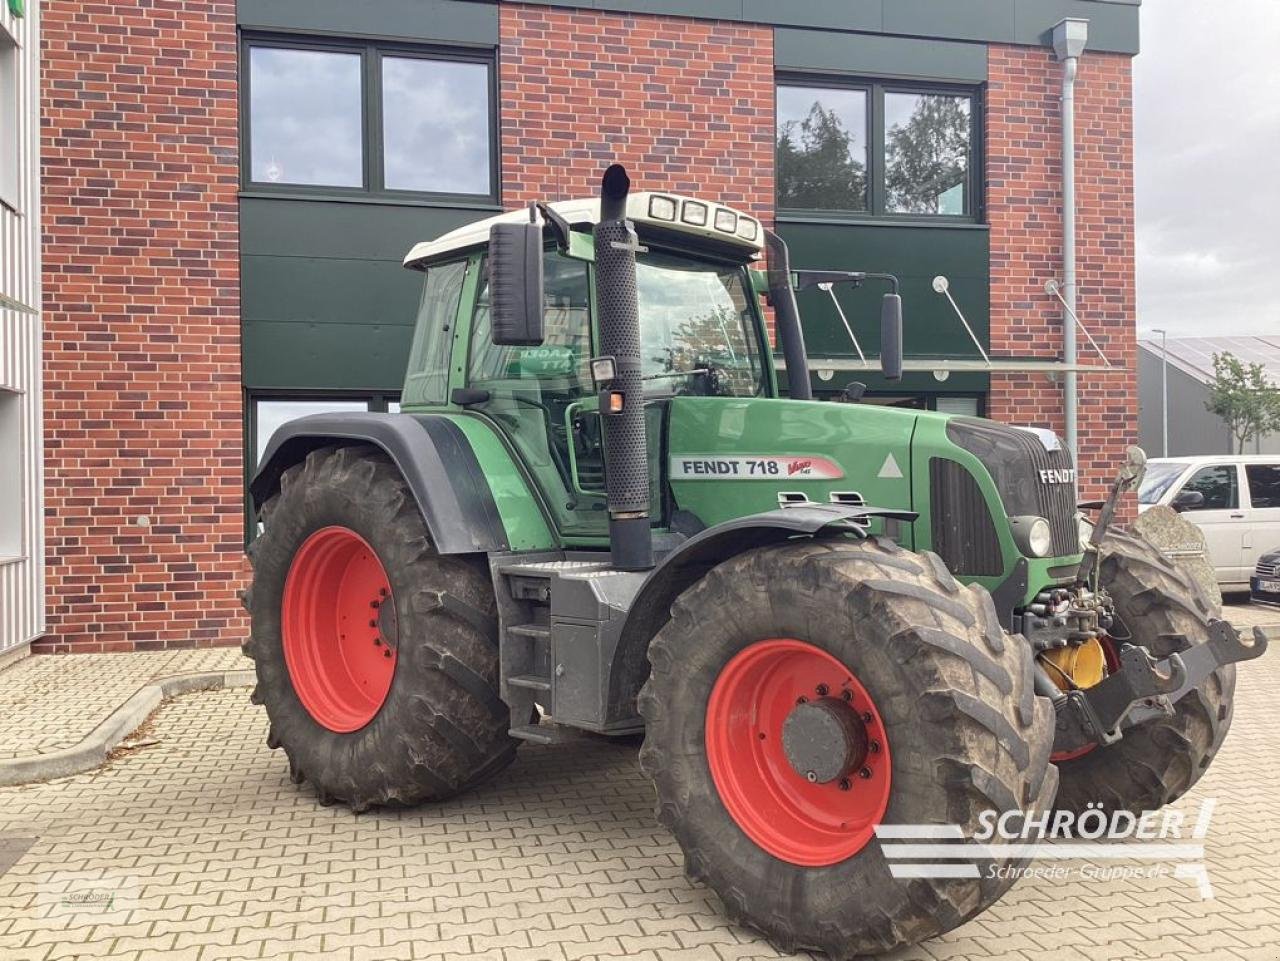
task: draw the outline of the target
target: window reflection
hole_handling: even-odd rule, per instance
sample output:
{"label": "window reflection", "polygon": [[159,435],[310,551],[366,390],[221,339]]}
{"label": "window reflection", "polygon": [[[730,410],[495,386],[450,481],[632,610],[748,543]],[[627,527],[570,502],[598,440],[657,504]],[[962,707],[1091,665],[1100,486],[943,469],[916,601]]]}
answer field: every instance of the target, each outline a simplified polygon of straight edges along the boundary
{"label": "window reflection", "polygon": [[782,85],[777,88],[777,148],[776,169],[778,205],[783,208],[804,209],[867,210],[867,94],[865,90]]}
{"label": "window reflection", "polygon": [[487,195],[491,191],[490,174],[489,78],[487,65],[416,58],[384,57],[382,61],[383,134],[385,187],[392,189]]}
{"label": "window reflection", "polygon": [[885,93],[885,173],[886,207],[888,212],[913,214],[964,215],[967,211],[971,123],[969,98],[939,94]]}
{"label": "window reflection", "polygon": [[361,55],[357,53],[254,47],[250,49],[250,126],[251,180],[268,183],[360,187],[363,183]]}

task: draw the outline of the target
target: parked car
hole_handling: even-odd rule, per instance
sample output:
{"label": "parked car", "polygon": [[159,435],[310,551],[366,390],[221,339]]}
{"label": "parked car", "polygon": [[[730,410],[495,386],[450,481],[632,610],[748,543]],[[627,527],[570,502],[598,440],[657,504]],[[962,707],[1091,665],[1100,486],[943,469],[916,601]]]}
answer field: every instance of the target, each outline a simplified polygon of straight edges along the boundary
{"label": "parked car", "polygon": [[1208,556],[1223,592],[1249,590],[1251,576],[1264,553],[1280,541],[1280,455],[1220,455],[1150,459],[1139,493],[1139,512],[1157,504],[1170,506],[1201,528],[1205,535]]}
{"label": "parked car", "polygon": [[1251,600],[1257,602],[1280,605],[1280,547],[1263,554],[1258,561],[1250,581]]}

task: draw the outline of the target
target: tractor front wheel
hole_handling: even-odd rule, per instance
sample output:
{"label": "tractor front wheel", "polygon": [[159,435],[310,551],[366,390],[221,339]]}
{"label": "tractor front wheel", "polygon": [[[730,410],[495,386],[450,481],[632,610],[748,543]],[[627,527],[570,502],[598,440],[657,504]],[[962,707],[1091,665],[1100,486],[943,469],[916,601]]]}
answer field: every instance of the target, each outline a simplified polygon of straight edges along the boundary
{"label": "tractor front wheel", "polygon": [[509,714],[497,691],[498,662],[496,612],[491,584],[482,564],[437,554],[415,501],[395,466],[375,447],[317,449],[282,474],[280,491],[263,506],[264,531],[250,547],[255,579],[244,600],[253,624],[244,652],[254,660],[258,682],[252,698],[266,707],[270,726],[267,744],[285,749],[293,781],[312,781],[322,802],[343,801],[357,811],[375,805],[442,799],[468,788],[511,762],[518,742],[508,736]]}
{"label": "tractor front wheel", "polygon": [[781,949],[813,948],[843,958],[886,951],[949,931],[990,905],[1013,883],[1012,871],[974,868],[956,878],[955,866],[915,865],[895,872],[877,827],[927,825],[935,837],[970,836],[978,830],[980,812],[1047,810],[1056,791],[1056,771],[1049,762],[1054,727],[1051,702],[1034,694],[1029,645],[1003,633],[987,591],[958,585],[936,555],[909,553],[886,539],[795,542],[753,550],[723,562],[681,595],[650,647],[651,675],[639,699],[647,730],[641,765],[656,786],[659,819],[674,832],[685,854],[687,874],[712,886],[733,918],[760,929]]}

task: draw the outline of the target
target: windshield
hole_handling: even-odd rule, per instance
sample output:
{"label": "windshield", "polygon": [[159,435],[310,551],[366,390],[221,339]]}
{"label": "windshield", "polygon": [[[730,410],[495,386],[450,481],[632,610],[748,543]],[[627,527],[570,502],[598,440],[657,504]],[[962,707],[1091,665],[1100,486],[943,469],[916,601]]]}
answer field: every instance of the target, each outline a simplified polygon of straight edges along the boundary
{"label": "windshield", "polygon": [[1148,463],[1145,475],[1139,487],[1138,498],[1139,503],[1145,505],[1156,504],[1182,474],[1186,468],[1186,464],[1168,463]]}
{"label": "windshield", "polygon": [[670,254],[651,252],[637,257],[637,278],[641,333],[642,366],[647,395],[689,394],[723,396],[752,396],[762,392],[764,381],[760,345],[755,326],[752,294],[746,287],[746,271],[739,267],[721,267]]}

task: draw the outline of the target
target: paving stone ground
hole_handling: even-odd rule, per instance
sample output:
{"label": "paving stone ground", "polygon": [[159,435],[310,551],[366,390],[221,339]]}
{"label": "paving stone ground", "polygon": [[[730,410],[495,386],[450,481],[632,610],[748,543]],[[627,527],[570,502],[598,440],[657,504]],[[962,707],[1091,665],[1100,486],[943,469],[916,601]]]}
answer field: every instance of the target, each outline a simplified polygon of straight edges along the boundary
{"label": "paving stone ground", "polygon": [[[158,743],[118,758],[97,771],[49,783],[0,790],[0,960],[25,961],[97,957],[136,961],[233,959],[480,959],[536,961],[606,958],[725,961],[780,956],[751,932],[726,923],[709,891],[684,880],[679,848],[653,818],[651,789],[639,773],[635,747],[598,740],[544,747],[525,745],[516,764],[495,782],[450,803],[354,816],[341,807],[320,807],[309,787],[289,784],[282,753],[267,751],[265,716],[237,689],[184,695],[161,708],[150,728]],[[1280,833],[1275,827],[1280,780],[1280,654],[1274,652],[1240,670],[1234,730],[1210,772],[1177,808],[1194,817],[1204,799],[1217,799],[1205,853],[1214,899],[1202,899],[1196,882],[1180,879],[1022,881],[993,909],[941,939],[898,954],[893,961],[981,958],[1008,961],[1166,959],[1280,959]],[[1229,607],[1228,615],[1240,623],[1280,623],[1280,613]]]}
{"label": "paving stone ground", "polygon": [[235,647],[194,650],[138,653],[28,656],[0,671],[0,759],[50,753],[76,744],[149,680],[177,673],[238,670],[246,669],[250,664]]}

